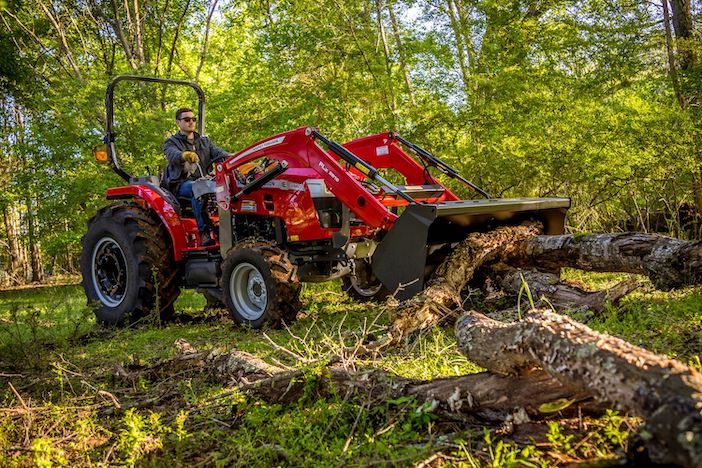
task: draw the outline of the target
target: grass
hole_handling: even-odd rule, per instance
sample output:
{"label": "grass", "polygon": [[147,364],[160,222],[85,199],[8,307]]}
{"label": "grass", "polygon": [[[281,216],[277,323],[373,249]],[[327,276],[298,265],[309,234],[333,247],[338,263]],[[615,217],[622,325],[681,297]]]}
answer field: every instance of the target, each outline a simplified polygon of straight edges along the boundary
{"label": "grass", "polygon": [[[655,291],[648,282],[643,281],[642,287],[623,299],[618,307],[608,306],[604,314],[588,322],[589,326],[596,330],[618,336],[634,344],[700,368],[700,357],[702,350],[702,289],[692,287],[669,292]],[[601,289],[612,286],[627,276],[619,274],[584,273],[569,269],[563,278],[575,281],[588,289]]]}
{"label": "grass", "polygon": [[[301,466],[343,466],[408,465],[437,456],[448,466],[549,466],[594,459],[612,460],[622,456],[635,421],[612,412],[599,419],[580,418],[537,427],[527,424],[513,435],[475,425],[440,422],[410,398],[370,403],[365,395],[340,393],[320,396],[313,390],[291,405],[270,404],[232,390],[198,372],[151,380],[124,381],[118,369],[137,369],[174,355],[174,341],[182,337],[197,349],[240,349],[264,358],[293,364],[272,347],[262,332],[237,326],[225,315],[203,315],[204,297],[185,290],[175,305],[179,315],[191,323],[154,324],[128,329],[108,329],[97,326],[79,286],[59,286],[0,293],[0,466]],[[698,366],[702,350],[701,291],[693,288],[664,294],[645,287],[590,322],[590,326]],[[304,286],[302,317],[287,330],[263,330],[270,339],[304,357],[313,358],[350,343],[360,334],[378,332],[387,322],[382,306],[353,303],[336,283]],[[426,379],[472,373],[481,370],[459,353],[451,330],[438,327],[370,364],[409,378]],[[608,286],[621,279],[621,275],[602,275],[567,272],[565,276],[589,288]],[[304,377],[312,389],[319,369],[311,369]]]}

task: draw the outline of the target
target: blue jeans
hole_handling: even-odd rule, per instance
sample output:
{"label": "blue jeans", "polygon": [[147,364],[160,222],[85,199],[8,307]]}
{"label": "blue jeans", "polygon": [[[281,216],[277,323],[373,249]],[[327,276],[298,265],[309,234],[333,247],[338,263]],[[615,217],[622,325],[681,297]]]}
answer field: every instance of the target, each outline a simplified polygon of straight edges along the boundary
{"label": "blue jeans", "polygon": [[181,184],[178,190],[178,196],[191,199],[192,209],[196,220],[198,231],[203,232],[206,226],[204,217],[205,215],[203,208],[204,208],[203,204],[194,196],[192,186],[194,181],[190,180],[187,180]]}

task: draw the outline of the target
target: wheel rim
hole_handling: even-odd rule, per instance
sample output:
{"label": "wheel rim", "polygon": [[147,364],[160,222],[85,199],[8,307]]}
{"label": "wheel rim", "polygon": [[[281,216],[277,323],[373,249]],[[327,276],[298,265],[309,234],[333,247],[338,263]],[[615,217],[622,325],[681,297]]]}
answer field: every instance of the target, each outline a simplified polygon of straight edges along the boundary
{"label": "wheel rim", "polygon": [[358,280],[353,274],[350,277],[351,282],[351,286],[356,292],[362,296],[367,297],[372,297],[379,293],[383,285],[379,280],[377,283],[368,285],[361,285]]}
{"label": "wheel rim", "polygon": [[268,293],[264,278],[258,269],[253,265],[249,263],[241,263],[235,267],[230,277],[229,286],[230,295],[234,306],[239,313],[247,320],[254,321],[260,318],[266,310]]}
{"label": "wheel rim", "polygon": [[126,296],[127,284],[127,266],[125,254],[119,244],[112,237],[103,237],[98,241],[93,249],[92,256],[92,282],[99,299],[103,304],[109,307],[116,307],[121,304]]}

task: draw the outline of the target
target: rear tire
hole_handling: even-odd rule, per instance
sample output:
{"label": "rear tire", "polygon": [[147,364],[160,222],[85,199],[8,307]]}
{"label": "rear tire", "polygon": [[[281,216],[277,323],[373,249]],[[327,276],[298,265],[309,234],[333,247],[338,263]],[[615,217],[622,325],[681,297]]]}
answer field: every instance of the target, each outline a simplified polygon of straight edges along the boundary
{"label": "rear tire", "polygon": [[391,293],[380,281],[373,273],[369,262],[365,260],[355,260],[354,272],[342,277],[342,288],[352,299],[359,302],[382,301],[386,299]]}
{"label": "rear tire", "polygon": [[170,238],[160,221],[153,214],[133,203],[118,203],[101,209],[88,223],[88,230],[81,240],[82,250],[80,261],[83,285],[89,304],[95,307],[94,311],[98,322],[108,324],[118,324],[133,323],[158,309],[161,319],[171,319],[173,314],[173,304],[181,291],[177,283],[177,270],[173,257]]}
{"label": "rear tire", "polygon": [[286,252],[269,242],[256,240],[246,240],[236,245],[229,252],[222,265],[221,286],[226,304],[232,317],[236,322],[248,325],[257,329],[268,323],[275,327],[284,322],[289,323],[294,320],[300,307],[299,297],[301,286],[297,279],[296,268],[290,261]]}

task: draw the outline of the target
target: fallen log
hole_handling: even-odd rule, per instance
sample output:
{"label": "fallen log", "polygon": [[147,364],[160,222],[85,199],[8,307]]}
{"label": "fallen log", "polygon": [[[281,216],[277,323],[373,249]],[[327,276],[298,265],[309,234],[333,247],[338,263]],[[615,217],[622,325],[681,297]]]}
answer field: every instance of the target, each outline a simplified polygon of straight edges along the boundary
{"label": "fallen log", "polygon": [[[340,364],[329,365],[321,373],[302,368],[286,369],[272,365],[254,355],[236,350],[225,353],[194,349],[184,340],[180,339],[174,344],[180,352],[174,357],[155,364],[128,372],[122,368],[120,378],[131,383],[144,378],[154,382],[185,371],[208,374],[212,380],[234,387],[256,398],[271,402],[292,403],[309,393],[311,380],[318,395],[354,393],[376,403],[406,397],[414,397],[422,411],[431,412],[451,421],[478,422],[501,424],[506,421],[517,424],[553,416],[557,409],[563,415],[584,413],[601,415],[606,408],[593,400],[590,394],[571,385],[563,383],[542,370],[536,370],[514,377],[485,372],[462,376],[436,379],[428,381],[404,378],[377,368],[368,367],[357,369],[347,368]],[[556,410],[543,408],[552,408],[555,402]]]}
{"label": "fallen log", "polygon": [[541,370],[535,370],[516,377],[503,376],[488,372],[426,381],[403,378],[380,369],[370,367],[352,370],[340,365],[330,366],[321,373],[305,373],[304,369],[287,370],[273,366],[250,354],[236,351],[218,357],[212,366],[220,381],[233,385],[250,395],[270,402],[289,403],[297,401],[309,390],[310,379],[314,379],[314,388],[319,395],[356,393],[376,403],[405,397],[414,397],[424,411],[439,414],[450,420],[478,421],[497,423],[511,421],[518,424],[533,419],[542,419],[548,415],[542,406],[565,400],[577,402],[569,408],[569,412],[585,411],[589,413],[602,414],[605,408],[592,400],[589,393],[563,383]]}
{"label": "fallen log", "polygon": [[561,281],[559,275],[531,270],[517,270],[509,268],[506,273],[501,272],[482,289],[489,289],[486,303],[493,304],[498,301],[503,302],[505,296],[513,298],[520,303],[511,308],[498,310],[487,315],[501,321],[515,321],[519,319],[519,312],[527,310],[532,308],[526,293],[527,289],[534,302],[536,308],[548,306],[556,310],[569,310],[583,312],[590,312],[592,317],[600,315],[605,309],[608,304],[617,305],[621,299],[639,287],[641,283],[634,279],[625,280],[609,288],[600,291],[590,292],[571,284]]}
{"label": "fallen log", "polygon": [[537,268],[549,270],[556,270],[562,267],[571,267],[587,271],[635,273],[648,276],[656,288],[666,290],[702,283],[702,242],[681,240],[665,236],[641,233],[626,232],[625,233],[584,235],[536,236],[523,240],[504,253],[503,262],[515,267]]}
{"label": "fallen log", "polygon": [[499,322],[476,312],[467,313],[456,322],[455,331],[460,349],[472,361],[492,371],[505,375],[519,375],[532,372],[535,367],[542,368],[563,383],[592,394],[596,399],[644,419],[645,427],[640,433],[646,443],[651,459],[661,463],[673,463],[685,466],[702,466],[702,375],[680,362],[655,354],[617,338],[593,331],[584,325],[549,310],[531,312],[523,321],[510,323]]}
{"label": "fallen log", "polygon": [[389,341],[385,345],[397,343],[407,334],[433,326],[445,318],[451,316],[454,308],[461,305],[461,293],[478,269],[488,262],[508,253],[518,241],[540,234],[542,230],[541,223],[529,222],[518,226],[503,226],[487,233],[473,233],[460,243],[451,254],[437,269],[424,291],[412,298],[401,303],[391,304],[389,311],[392,322],[388,330]]}

